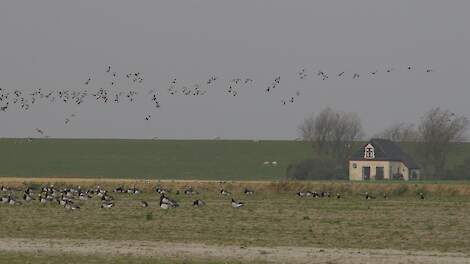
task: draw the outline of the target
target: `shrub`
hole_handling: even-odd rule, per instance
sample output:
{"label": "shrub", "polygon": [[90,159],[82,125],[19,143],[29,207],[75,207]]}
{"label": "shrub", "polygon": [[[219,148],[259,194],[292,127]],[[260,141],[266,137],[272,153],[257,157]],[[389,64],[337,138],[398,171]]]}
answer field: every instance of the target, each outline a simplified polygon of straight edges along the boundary
{"label": "shrub", "polygon": [[347,179],[346,175],[346,171],[342,167],[337,165],[337,163],[330,159],[311,159],[302,161],[296,164],[292,164],[288,166],[286,173],[286,177],[291,180],[342,180]]}

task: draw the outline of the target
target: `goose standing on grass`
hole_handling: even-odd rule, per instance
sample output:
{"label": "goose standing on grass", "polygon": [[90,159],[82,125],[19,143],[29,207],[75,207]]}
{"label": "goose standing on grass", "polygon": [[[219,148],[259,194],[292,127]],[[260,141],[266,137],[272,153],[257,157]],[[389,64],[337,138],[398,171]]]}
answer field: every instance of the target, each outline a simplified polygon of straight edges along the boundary
{"label": "goose standing on grass", "polygon": [[10,195],[6,196],[2,196],[1,199],[2,203],[9,203],[10,199]]}
{"label": "goose standing on grass", "polygon": [[66,203],[64,206],[65,209],[68,210],[77,210],[81,208],[77,205],[74,205],[70,203]]}
{"label": "goose standing on grass", "polygon": [[365,193],[365,198],[366,200],[375,199],[375,197],[371,195],[370,196],[368,192]]}
{"label": "goose standing on grass", "polygon": [[165,194],[169,193],[169,189],[164,188],[160,187],[156,187],[155,190],[157,193],[161,194]]}
{"label": "goose standing on grass", "polygon": [[189,188],[188,186],[188,188],[184,190],[184,194],[187,195],[196,195],[200,193],[195,190],[190,186]]}
{"label": "goose standing on grass", "polygon": [[388,196],[386,192],[384,192],[383,197],[385,200],[389,197]]}
{"label": "goose standing on grass", "polygon": [[129,189],[128,188],[127,193],[132,194],[139,194],[142,192],[134,186],[132,186],[134,187]]}
{"label": "goose standing on grass", "polygon": [[11,205],[21,205],[21,202],[20,201],[16,201],[16,199],[10,196],[9,198],[9,202],[7,202]]}
{"label": "goose standing on grass", "polygon": [[140,204],[143,208],[144,206],[144,208],[149,206],[147,202],[145,201],[141,201]]}
{"label": "goose standing on grass", "polygon": [[220,194],[227,196],[230,196],[232,194],[230,192],[224,189],[221,189],[220,192]]}
{"label": "goose standing on grass", "polygon": [[245,205],[244,204],[243,202],[236,202],[232,197],[231,206],[234,208],[239,208]]}
{"label": "goose standing on grass", "polygon": [[299,191],[301,192],[297,192],[296,195],[300,197],[307,197],[312,196],[312,192],[308,191]]}
{"label": "goose standing on grass", "polygon": [[160,207],[163,209],[175,208],[179,206],[177,202],[165,196],[165,194],[162,194],[160,197]]}
{"label": "goose standing on grass", "polygon": [[194,201],[193,204],[194,207],[201,207],[205,205],[206,203],[202,200],[198,199]]}
{"label": "goose standing on grass", "polygon": [[23,195],[23,200],[27,202],[34,200],[35,200],[30,194],[25,191],[25,193]]}
{"label": "goose standing on grass", "polygon": [[112,202],[106,202],[102,203],[100,208],[110,209],[110,208],[114,207],[114,203]]}
{"label": "goose standing on grass", "polygon": [[339,193],[337,193],[336,196],[337,199],[341,199],[341,194]]}
{"label": "goose standing on grass", "polygon": [[254,194],[254,190],[251,190],[247,188],[245,188],[244,193],[244,194],[249,195],[253,195]]}
{"label": "goose standing on grass", "polygon": [[420,199],[423,200],[425,199],[424,193],[422,192],[420,192],[419,195]]}

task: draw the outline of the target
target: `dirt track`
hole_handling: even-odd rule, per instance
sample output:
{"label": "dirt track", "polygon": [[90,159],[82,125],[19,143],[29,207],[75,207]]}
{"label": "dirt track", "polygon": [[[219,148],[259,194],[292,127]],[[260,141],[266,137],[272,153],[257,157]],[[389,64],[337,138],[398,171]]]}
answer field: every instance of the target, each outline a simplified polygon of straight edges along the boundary
{"label": "dirt track", "polygon": [[423,252],[388,250],[329,249],[292,247],[281,247],[271,248],[257,247],[211,246],[200,244],[192,244],[140,241],[118,241],[84,240],[44,239],[21,239],[1,238],[0,243],[0,251],[51,254],[62,254],[66,253],[84,255],[122,255],[147,256],[176,257],[230,259],[249,262],[256,260],[278,263],[347,263],[351,264],[376,263],[424,263],[428,264],[455,263],[470,263],[470,255],[455,253]]}

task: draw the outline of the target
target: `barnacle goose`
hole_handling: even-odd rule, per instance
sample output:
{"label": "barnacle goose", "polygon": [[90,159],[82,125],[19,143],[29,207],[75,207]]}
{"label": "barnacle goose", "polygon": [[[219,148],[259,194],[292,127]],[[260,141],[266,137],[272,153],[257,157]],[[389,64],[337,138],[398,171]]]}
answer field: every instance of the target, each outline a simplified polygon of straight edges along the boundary
{"label": "barnacle goose", "polygon": [[44,204],[48,202],[48,198],[47,200],[43,193],[40,193],[38,196],[38,198],[41,204]]}
{"label": "barnacle goose", "polygon": [[173,200],[166,197],[165,194],[162,194],[160,197],[160,207],[163,209],[175,208],[179,206],[177,202]]}
{"label": "barnacle goose", "polygon": [[65,209],[70,210],[76,210],[81,208],[77,205],[73,205],[72,203],[66,203],[64,206]]}
{"label": "barnacle goose", "polygon": [[123,186],[120,186],[116,188],[112,191],[118,193],[123,193],[125,191]]}
{"label": "barnacle goose", "polygon": [[339,193],[337,193],[336,196],[337,199],[341,199],[341,194]]}
{"label": "barnacle goose", "polygon": [[424,193],[422,192],[419,193],[420,199],[424,200],[425,198]]}
{"label": "barnacle goose", "polygon": [[200,207],[205,205],[206,203],[202,200],[198,199],[194,201],[193,204],[194,207]]}
{"label": "barnacle goose", "polygon": [[23,200],[27,202],[34,200],[35,200],[29,193],[25,192],[23,195]]}
{"label": "barnacle goose", "polygon": [[134,187],[129,189],[128,188],[127,193],[132,194],[139,194],[141,191],[134,186],[132,186]]}
{"label": "barnacle goose", "polygon": [[190,186],[191,187],[189,187],[184,190],[184,194],[189,195],[195,195],[200,194]]}
{"label": "barnacle goose", "polygon": [[104,202],[109,202],[113,200],[113,197],[105,194],[106,195],[101,196],[101,201]]}
{"label": "barnacle goose", "polygon": [[16,199],[10,196],[9,197],[9,202],[7,202],[11,205],[21,205],[21,202],[17,201],[16,200]]}
{"label": "barnacle goose", "polygon": [[114,205],[114,203],[112,202],[105,202],[101,204],[101,208],[104,208],[109,209],[113,207]]}
{"label": "barnacle goose", "polygon": [[165,194],[169,193],[169,190],[164,188],[160,187],[157,186],[155,190],[157,193],[161,194]]}
{"label": "barnacle goose", "polygon": [[251,190],[247,188],[245,188],[244,193],[244,194],[249,195],[253,195],[254,194],[254,190]]}
{"label": "barnacle goose", "polygon": [[365,194],[365,198],[366,200],[375,199],[375,197],[371,195],[367,192]]}
{"label": "barnacle goose", "polygon": [[82,192],[79,194],[79,199],[82,200],[87,200],[91,198],[92,198],[88,193]]}
{"label": "barnacle goose", "polygon": [[236,202],[232,197],[231,206],[234,208],[239,208],[245,205],[244,204],[243,202]]}
{"label": "barnacle goose", "polygon": [[298,195],[296,196],[303,197],[308,197],[313,195],[313,193],[309,191],[300,191],[296,193]]}
{"label": "barnacle goose", "polygon": [[145,201],[141,201],[140,203],[142,207],[148,207],[148,203]]}
{"label": "barnacle goose", "polygon": [[222,195],[225,195],[228,196],[232,194],[230,192],[225,190],[226,189],[221,189],[220,192]]}
{"label": "barnacle goose", "polygon": [[10,195],[6,196],[2,196],[1,199],[2,203],[9,203],[10,199]]}

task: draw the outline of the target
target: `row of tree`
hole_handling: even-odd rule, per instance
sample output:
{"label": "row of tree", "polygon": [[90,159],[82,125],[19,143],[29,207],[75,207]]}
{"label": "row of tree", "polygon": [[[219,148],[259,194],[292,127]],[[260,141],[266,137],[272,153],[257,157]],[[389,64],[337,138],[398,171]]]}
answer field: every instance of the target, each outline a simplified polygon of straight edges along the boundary
{"label": "row of tree", "polygon": [[[422,175],[426,178],[431,179],[470,178],[470,153],[464,153],[467,157],[464,162],[449,169],[447,166],[451,152],[458,147],[458,143],[463,142],[470,123],[469,119],[464,116],[437,107],[426,112],[417,125],[406,123],[397,123],[392,125],[373,137],[392,140],[399,143],[413,154],[414,158],[419,162],[423,169]],[[313,158],[288,167],[287,177],[297,179],[347,179],[348,159],[364,138],[364,132],[360,118],[357,114],[337,111],[327,107],[317,115],[311,114],[299,125],[298,129],[303,140],[311,145],[314,152]]]}

